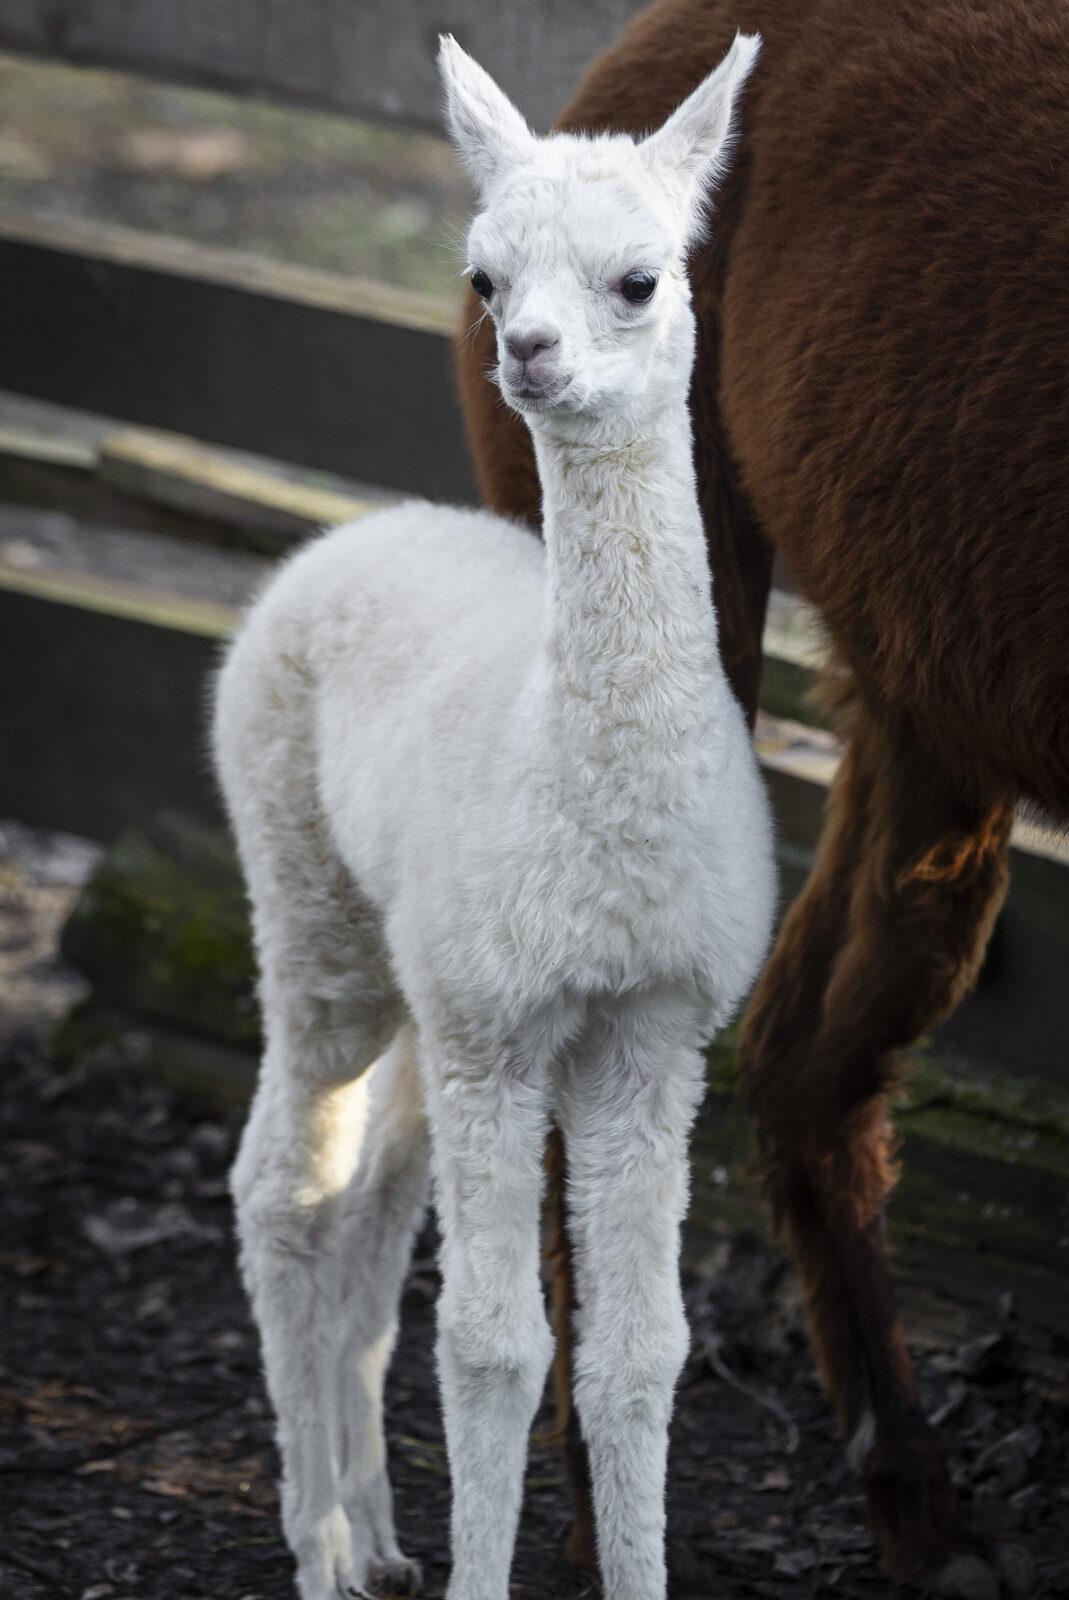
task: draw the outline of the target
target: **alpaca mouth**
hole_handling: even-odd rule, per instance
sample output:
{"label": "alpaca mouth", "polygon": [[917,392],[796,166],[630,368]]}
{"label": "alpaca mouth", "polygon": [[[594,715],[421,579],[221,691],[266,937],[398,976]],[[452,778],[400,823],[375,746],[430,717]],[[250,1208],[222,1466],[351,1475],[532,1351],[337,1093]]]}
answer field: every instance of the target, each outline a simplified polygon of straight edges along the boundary
{"label": "alpaca mouth", "polygon": [[501,384],[502,392],[507,402],[521,412],[544,412],[555,408],[571,386],[571,379],[558,377],[542,381],[526,377],[515,380],[503,380]]}

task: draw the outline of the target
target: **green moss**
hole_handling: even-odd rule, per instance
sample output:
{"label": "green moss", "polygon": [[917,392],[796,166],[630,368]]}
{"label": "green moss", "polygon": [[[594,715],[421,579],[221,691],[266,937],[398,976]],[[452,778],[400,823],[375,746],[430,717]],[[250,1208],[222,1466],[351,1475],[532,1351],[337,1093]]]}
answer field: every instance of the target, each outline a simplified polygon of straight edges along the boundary
{"label": "green moss", "polygon": [[[175,818],[126,833],[109,851],[76,907],[64,936],[64,951],[95,985],[91,1001],[73,1011],[57,1030],[56,1049],[66,1060],[102,1052],[133,1062],[184,1089],[241,1100],[250,1088],[259,1033],[254,996],[254,960],[241,875],[226,834],[196,828]],[[1069,1097],[1048,1085],[935,1057],[920,1048],[894,1107],[903,1143],[903,1178],[889,1206],[890,1237],[900,1263],[928,1277],[940,1293],[966,1292],[977,1304],[999,1284],[1033,1296],[1036,1312],[1053,1325],[1069,1328],[1069,1296],[1059,1289],[1069,1255]],[[710,1249],[741,1226],[767,1230],[767,1219],[752,1169],[753,1127],[737,1101],[737,1032],[729,1031],[707,1053],[708,1091],[692,1140],[692,1201],[687,1230],[687,1254],[692,1263],[708,1257]]]}
{"label": "green moss", "polygon": [[711,1092],[726,1096],[735,1096],[738,1079],[737,1051],[739,1030],[737,1024],[718,1037],[706,1052],[707,1069],[706,1078]]}
{"label": "green moss", "polygon": [[91,998],[75,1005],[56,1025],[51,1035],[50,1052],[52,1059],[61,1066],[67,1066],[110,1041],[112,1030],[106,1017],[101,1015]]}
{"label": "green moss", "polygon": [[896,1100],[896,1115],[903,1120],[939,1108],[1035,1132],[1055,1140],[1069,1141],[1069,1095],[1055,1086],[1029,1077],[1000,1073],[965,1062],[935,1058],[918,1051],[910,1057],[910,1071]]}
{"label": "green moss", "polygon": [[52,1040],[52,1057],[59,1065],[106,1071],[117,1066],[133,1067],[180,1093],[223,1111],[246,1106],[251,1098],[257,1075],[256,1054],[170,1027],[162,1027],[90,999],[72,1010],[56,1027]]}
{"label": "green moss", "polygon": [[923,1138],[937,1144],[1008,1165],[1053,1172],[1069,1179],[1069,1141],[1059,1132],[1033,1126],[1001,1115],[987,1107],[980,1111],[964,1110],[952,1104],[936,1102],[918,1109],[900,1110],[895,1118],[898,1129],[908,1138]]}
{"label": "green moss", "polygon": [[[902,1132],[910,1130],[1012,1161],[1034,1159],[1037,1164],[1061,1168],[1069,1159],[1069,1094],[1047,1082],[956,1059],[932,1056],[924,1041],[909,1054],[906,1073],[892,1100],[895,1120]],[[709,1089],[728,1096],[738,1092],[737,1027],[724,1034],[707,1052]]]}
{"label": "green moss", "polygon": [[255,995],[255,965],[245,894],[238,864],[225,834],[197,827],[177,817],[163,816],[146,828],[127,831],[109,850],[79,900],[63,933],[63,955],[90,980],[99,1001],[243,1048],[256,1048],[260,1034]]}

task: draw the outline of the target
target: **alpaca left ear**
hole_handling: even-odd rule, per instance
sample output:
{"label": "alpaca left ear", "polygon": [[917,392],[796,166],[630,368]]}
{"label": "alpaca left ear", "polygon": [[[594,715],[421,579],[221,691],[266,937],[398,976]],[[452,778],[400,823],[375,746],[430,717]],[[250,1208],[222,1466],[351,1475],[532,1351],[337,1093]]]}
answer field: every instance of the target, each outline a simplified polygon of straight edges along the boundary
{"label": "alpaca left ear", "polygon": [[741,91],[754,67],[761,45],[761,36],[738,33],[727,55],[656,132],[648,136],[638,147],[653,172],[670,183],[683,204],[690,209],[689,235],[699,229],[707,190],[714,187],[728,167],[734,143],[733,117]]}
{"label": "alpaca left ear", "polygon": [[451,35],[440,35],[438,64],[446,96],[445,117],[452,140],[482,196],[503,175],[529,155],[535,139],[523,118],[490,76],[459,46]]}

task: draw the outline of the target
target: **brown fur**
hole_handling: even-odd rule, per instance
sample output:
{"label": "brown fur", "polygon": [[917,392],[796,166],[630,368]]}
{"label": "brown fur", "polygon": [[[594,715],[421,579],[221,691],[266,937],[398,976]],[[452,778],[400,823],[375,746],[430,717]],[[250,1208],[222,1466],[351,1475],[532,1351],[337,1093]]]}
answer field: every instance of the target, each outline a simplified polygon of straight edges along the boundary
{"label": "brown fur", "polygon": [[592,1498],[588,1457],[573,1399],[573,1326],[577,1305],[566,1219],[567,1166],[563,1136],[556,1127],[551,1130],[546,1151],[546,1240],[543,1257],[549,1269],[552,1319],[555,1343],[553,1376],[556,1406],[553,1428],[538,1440],[543,1448],[555,1447],[563,1451],[572,1499],[573,1525],[566,1547],[566,1557],[576,1567],[596,1569]]}
{"label": "brown fur", "polygon": [[[559,126],[643,130],[659,123],[723,55],[737,27],[762,32],[766,48],[744,99],[741,146],[718,202],[712,239],[691,264],[700,345],[692,398],[698,474],[726,666],[743,705],[754,714],[773,546],[783,551],[804,593],[821,611],[848,685],[852,726],[813,875],[785,922],[745,1024],[741,1058],[769,1196],[800,1260],[817,1357],[847,1438],[872,1408],[878,1433],[862,1474],[887,1569],[899,1577],[934,1578],[955,1551],[989,1549],[961,1520],[939,1448],[921,1414],[887,1269],[880,1212],[895,1175],[884,1104],[896,1051],[948,1012],[972,982],[1004,893],[1012,805],[1022,793],[1065,817],[1069,802],[1069,14],[1059,0],[659,0],[590,71]],[[537,523],[539,494],[526,432],[484,378],[495,357],[490,328],[463,344],[460,379],[481,486],[489,504]]]}

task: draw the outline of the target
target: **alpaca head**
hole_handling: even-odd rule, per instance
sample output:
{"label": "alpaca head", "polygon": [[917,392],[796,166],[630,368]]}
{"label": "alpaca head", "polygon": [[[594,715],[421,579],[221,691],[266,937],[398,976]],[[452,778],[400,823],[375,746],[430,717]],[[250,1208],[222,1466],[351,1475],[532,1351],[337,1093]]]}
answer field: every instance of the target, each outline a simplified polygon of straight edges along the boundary
{"label": "alpaca head", "polygon": [[757,56],[760,39],[739,34],[726,57],[656,132],[638,141],[624,134],[535,136],[501,89],[450,37],[442,37],[439,62],[446,92],[446,117],[452,137],[474,180],[481,206],[468,235],[470,277],[496,326],[499,363],[496,376],[506,402],[529,418],[576,432],[598,424],[636,426],[686,397],[693,358],[694,330],[686,271],[687,250],[702,234],[707,196],[728,161],[734,105]]}

